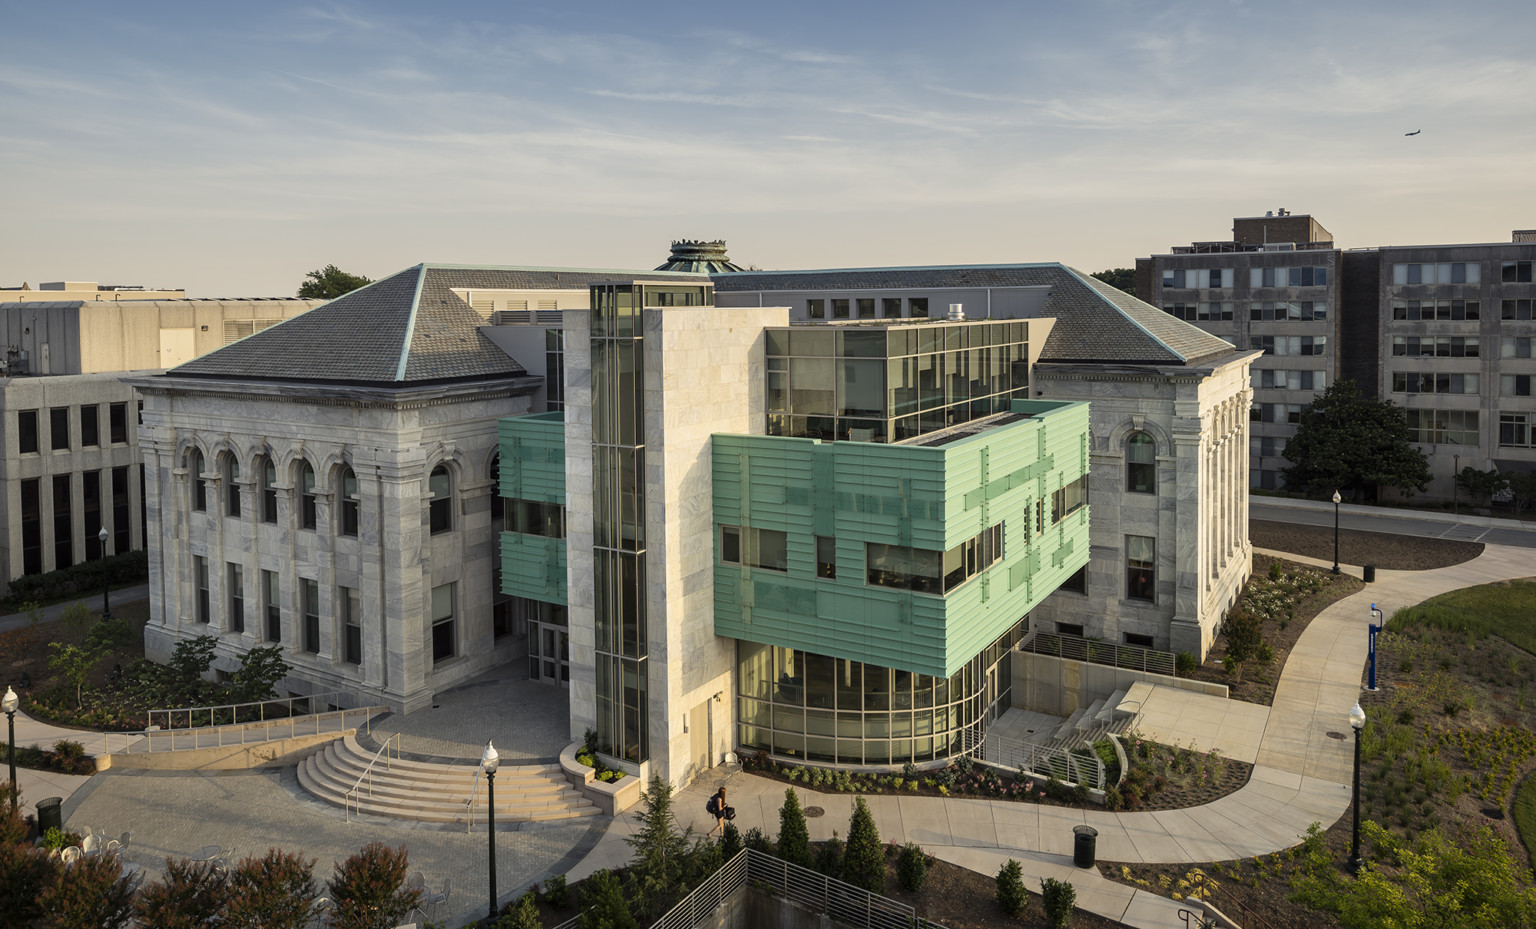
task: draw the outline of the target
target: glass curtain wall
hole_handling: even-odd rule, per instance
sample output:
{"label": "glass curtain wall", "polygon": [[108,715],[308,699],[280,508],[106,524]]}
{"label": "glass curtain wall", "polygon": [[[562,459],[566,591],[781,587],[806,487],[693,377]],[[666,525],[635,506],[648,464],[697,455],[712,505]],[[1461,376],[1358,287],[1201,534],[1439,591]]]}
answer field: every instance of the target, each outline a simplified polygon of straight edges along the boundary
{"label": "glass curtain wall", "polygon": [[768,434],[836,440],[883,442],[901,441],[1006,410],[1011,398],[1027,399],[1029,386],[1027,324],[1022,321],[978,322],[950,324],[856,326],[805,325],[766,331]]}
{"label": "glass curtain wall", "polygon": [[940,763],[962,752],[982,736],[994,707],[1008,705],[1011,687],[1010,653],[1027,627],[1022,621],[946,679],[764,644],[738,641],[738,733],[741,746],[783,756],[842,765],[888,765]]}

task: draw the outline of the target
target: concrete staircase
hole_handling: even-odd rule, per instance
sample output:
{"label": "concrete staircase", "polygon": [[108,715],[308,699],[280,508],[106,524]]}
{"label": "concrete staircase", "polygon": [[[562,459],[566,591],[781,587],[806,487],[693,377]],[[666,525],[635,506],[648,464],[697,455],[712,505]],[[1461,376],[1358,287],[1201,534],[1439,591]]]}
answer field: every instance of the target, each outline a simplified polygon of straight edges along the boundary
{"label": "concrete staircase", "polygon": [[1055,747],[1070,750],[1096,741],[1107,733],[1123,731],[1136,714],[1119,708],[1126,697],[1126,690],[1117,690],[1109,698],[1096,700],[1087,707],[1076,710],[1054,730],[1049,744]]}
{"label": "concrete staircase", "polygon": [[[474,787],[477,767],[474,763],[435,763],[380,757],[355,795],[347,796],[372,762],[374,753],[361,747],[351,733],[302,759],[296,770],[301,787],[316,798],[359,812],[391,818],[443,823],[464,822],[467,814],[479,822],[485,819],[487,785],[481,782],[471,811],[465,809]],[[566,780],[558,764],[502,765],[495,776],[497,823],[553,821],[600,815],[600,810]]]}

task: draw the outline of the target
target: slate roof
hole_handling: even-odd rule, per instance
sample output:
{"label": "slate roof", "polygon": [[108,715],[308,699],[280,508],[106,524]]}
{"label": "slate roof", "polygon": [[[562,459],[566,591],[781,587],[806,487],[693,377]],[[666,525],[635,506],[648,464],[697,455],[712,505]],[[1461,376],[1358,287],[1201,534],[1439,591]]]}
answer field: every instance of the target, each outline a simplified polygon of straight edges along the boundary
{"label": "slate roof", "polygon": [[413,385],[481,378],[525,376],[524,368],[478,331],[486,322],[451,289],[586,289],[591,281],[637,279],[679,279],[709,283],[706,276],[594,269],[506,268],[421,264],[380,280],[169,371],[169,376],[306,381],[380,385]]}
{"label": "slate roof", "polygon": [[808,271],[740,272],[715,277],[717,292],[831,290],[991,287],[1050,287],[1041,315],[1057,319],[1040,357],[1041,362],[1108,362],[1128,364],[1197,364],[1234,352],[1230,344],[1088,275],[1057,263],[1003,265],[907,267]]}

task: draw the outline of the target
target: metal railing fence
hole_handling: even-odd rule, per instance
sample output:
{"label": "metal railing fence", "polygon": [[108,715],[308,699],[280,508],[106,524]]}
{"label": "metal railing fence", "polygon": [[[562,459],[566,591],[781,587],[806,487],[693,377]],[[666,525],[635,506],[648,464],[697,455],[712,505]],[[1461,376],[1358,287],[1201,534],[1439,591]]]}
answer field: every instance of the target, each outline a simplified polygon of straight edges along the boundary
{"label": "metal railing fence", "polygon": [[1047,745],[1006,738],[991,734],[980,735],[973,729],[961,730],[960,738],[963,751],[991,764],[1018,769],[1042,777],[1054,776],[1061,780],[1103,790],[1106,779],[1105,766],[1090,746],[1086,756],[1074,753],[1080,742],[1090,745],[1114,727],[1115,723],[1105,721],[1082,733],[1067,745]]}
{"label": "metal railing fence", "polygon": [[1097,664],[1175,677],[1176,667],[1175,657],[1172,653],[1132,646],[1043,632],[1038,632],[1029,640],[1020,644],[1020,650]]}
{"label": "metal railing fence", "polygon": [[115,754],[114,745],[118,739],[122,739],[121,753],[193,750],[199,748],[226,747],[257,744],[304,735],[343,730],[361,725],[365,732],[371,732],[371,717],[385,711],[386,707],[362,707],[272,720],[207,727],[154,729],[131,732],[103,732],[107,754]]}
{"label": "metal railing fence", "polygon": [[393,769],[387,750],[393,745],[395,750],[394,760],[399,760],[400,744],[400,733],[394,733],[382,744],[352,787],[347,792],[344,798],[345,818],[349,823],[353,805],[357,804],[357,810],[361,815],[360,792],[366,778],[368,795],[371,799],[373,793],[372,772],[377,762],[383,757],[387,769]]}
{"label": "metal railing fence", "polygon": [[239,724],[243,722],[265,722],[268,718],[277,719],[313,715],[315,705],[330,707],[330,711],[359,708],[362,701],[350,692],[337,691],[320,694],[200,707],[155,709],[147,712],[147,729],[197,728]]}

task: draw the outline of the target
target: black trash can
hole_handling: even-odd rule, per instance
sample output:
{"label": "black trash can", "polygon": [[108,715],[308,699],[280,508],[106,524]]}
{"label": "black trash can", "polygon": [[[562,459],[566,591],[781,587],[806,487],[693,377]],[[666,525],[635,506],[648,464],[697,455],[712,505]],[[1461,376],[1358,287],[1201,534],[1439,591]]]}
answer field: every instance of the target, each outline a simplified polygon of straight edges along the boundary
{"label": "black trash can", "polygon": [[63,797],[51,797],[37,801],[36,809],[39,834],[45,834],[49,828],[62,829],[62,812],[61,808]]}
{"label": "black trash can", "polygon": [[1363,581],[1366,583],[1375,583],[1376,565],[1363,565]]}
{"label": "black trash can", "polygon": [[1091,868],[1095,865],[1097,829],[1086,825],[1073,826],[1075,838],[1074,845],[1074,864],[1081,868]]}

